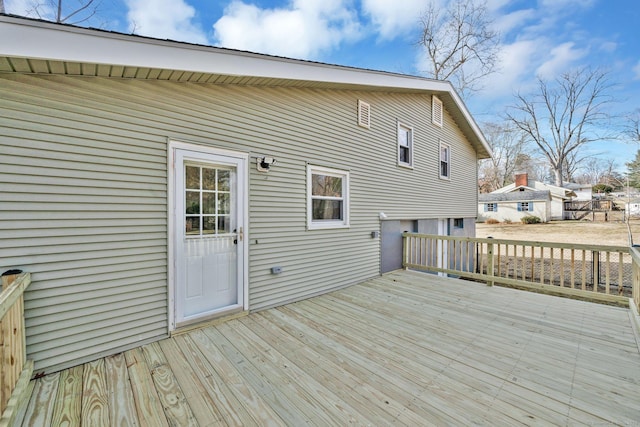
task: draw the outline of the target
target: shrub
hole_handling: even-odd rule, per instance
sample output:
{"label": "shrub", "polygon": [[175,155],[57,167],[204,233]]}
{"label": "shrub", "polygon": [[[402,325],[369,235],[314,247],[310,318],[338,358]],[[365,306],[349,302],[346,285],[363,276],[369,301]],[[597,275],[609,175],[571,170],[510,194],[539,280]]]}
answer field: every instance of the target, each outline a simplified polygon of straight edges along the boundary
{"label": "shrub", "polygon": [[499,221],[497,219],[491,218],[485,221],[486,224],[499,224]]}
{"label": "shrub", "polygon": [[611,193],[614,189],[612,186],[605,184],[597,184],[592,187],[592,193],[596,194],[600,193],[604,193],[607,194]]}
{"label": "shrub", "polygon": [[508,219],[505,219],[504,222],[506,224],[512,224],[512,220]]}
{"label": "shrub", "polygon": [[541,219],[539,217],[535,216],[525,216],[521,218],[521,222],[524,224],[534,224],[541,223]]}

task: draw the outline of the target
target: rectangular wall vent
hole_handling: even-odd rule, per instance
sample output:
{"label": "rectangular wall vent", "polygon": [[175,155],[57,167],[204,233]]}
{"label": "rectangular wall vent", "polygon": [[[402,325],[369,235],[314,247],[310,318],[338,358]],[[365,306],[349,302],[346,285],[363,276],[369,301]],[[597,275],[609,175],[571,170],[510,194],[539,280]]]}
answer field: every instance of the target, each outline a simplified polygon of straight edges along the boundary
{"label": "rectangular wall vent", "polygon": [[443,106],[442,102],[435,94],[432,98],[432,122],[436,125],[442,127],[443,125]]}
{"label": "rectangular wall vent", "polygon": [[370,106],[368,103],[358,100],[358,125],[366,128],[370,128]]}

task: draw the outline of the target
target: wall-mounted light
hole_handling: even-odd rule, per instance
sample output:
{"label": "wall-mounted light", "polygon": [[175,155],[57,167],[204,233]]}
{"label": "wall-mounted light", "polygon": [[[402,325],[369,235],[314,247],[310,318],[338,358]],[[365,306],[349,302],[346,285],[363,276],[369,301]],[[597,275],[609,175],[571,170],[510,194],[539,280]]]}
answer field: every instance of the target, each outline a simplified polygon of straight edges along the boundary
{"label": "wall-mounted light", "polygon": [[259,157],[255,160],[257,160],[257,170],[263,172],[267,172],[271,169],[269,168],[276,163],[276,160],[272,157],[268,157],[264,156],[266,157]]}

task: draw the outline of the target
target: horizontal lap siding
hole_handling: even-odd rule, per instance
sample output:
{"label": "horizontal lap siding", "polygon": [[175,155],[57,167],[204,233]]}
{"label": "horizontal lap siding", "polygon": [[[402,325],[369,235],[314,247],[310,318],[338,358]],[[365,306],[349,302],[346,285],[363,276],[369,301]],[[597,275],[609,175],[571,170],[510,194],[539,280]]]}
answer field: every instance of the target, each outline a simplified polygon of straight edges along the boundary
{"label": "horizontal lap siding", "polygon": [[[19,268],[32,273],[33,282],[25,296],[27,345],[28,356],[36,361],[36,370],[65,366],[75,360],[85,360],[167,334],[166,144],[147,140],[145,135],[123,135],[117,120],[109,122],[76,111],[67,104],[72,97],[65,93],[64,81],[12,76],[10,80],[1,80],[3,97],[0,101],[0,125],[2,129],[0,169],[0,269]],[[73,101],[81,104],[92,97],[88,94]]]}
{"label": "horizontal lap siding", "polygon": [[[10,212],[1,212],[1,236],[10,235],[9,244],[17,248],[13,260],[29,271],[38,270],[33,290],[27,295],[29,321],[32,326],[28,341],[33,355],[54,353],[53,342],[40,336],[44,323],[56,320],[64,325],[64,344],[71,346],[96,337],[89,327],[72,326],[73,312],[84,310],[82,299],[119,303],[135,293],[158,332],[166,328],[166,314],[159,314],[159,301],[166,296],[166,139],[204,144],[250,153],[249,256],[250,308],[256,310],[304,298],[361,281],[379,273],[379,239],[371,239],[371,232],[380,230],[379,212],[385,212],[390,219],[469,217],[476,216],[476,155],[447,114],[444,129],[431,124],[429,95],[291,88],[245,87],[116,79],[26,76],[6,75],[7,98],[2,100],[2,121],[13,154],[6,164],[12,171],[1,179],[16,191],[2,195],[12,207]],[[306,163],[350,171],[351,225],[348,229],[308,231],[306,227]],[[397,168],[396,120],[414,126],[415,169]],[[126,333],[119,306],[118,316],[96,310],[89,323],[112,338]],[[452,146],[452,180],[438,180],[438,139]],[[357,127],[357,99],[371,103],[371,129]],[[267,174],[255,171],[255,156],[270,155],[278,161]],[[50,300],[66,302],[67,310],[49,313]],[[281,266],[284,272],[272,276],[272,266]],[[135,312],[135,322],[143,323],[147,317]],[[69,251],[59,251],[58,242],[69,246]],[[53,191],[38,191],[45,182]],[[21,219],[28,218],[28,226],[19,227]],[[28,156],[28,149],[45,154]]]}

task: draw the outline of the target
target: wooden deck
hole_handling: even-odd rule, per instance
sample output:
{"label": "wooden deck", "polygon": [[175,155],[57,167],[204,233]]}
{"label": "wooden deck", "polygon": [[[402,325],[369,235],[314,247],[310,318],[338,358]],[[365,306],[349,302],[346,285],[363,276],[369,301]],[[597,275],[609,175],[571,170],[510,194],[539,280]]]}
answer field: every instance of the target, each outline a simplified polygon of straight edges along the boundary
{"label": "wooden deck", "polygon": [[508,425],[637,425],[640,420],[640,353],[629,310],[413,272],[397,272],[333,293],[190,332],[32,381],[33,395],[23,412],[24,426],[98,426],[121,425],[157,426],[278,425]]}

